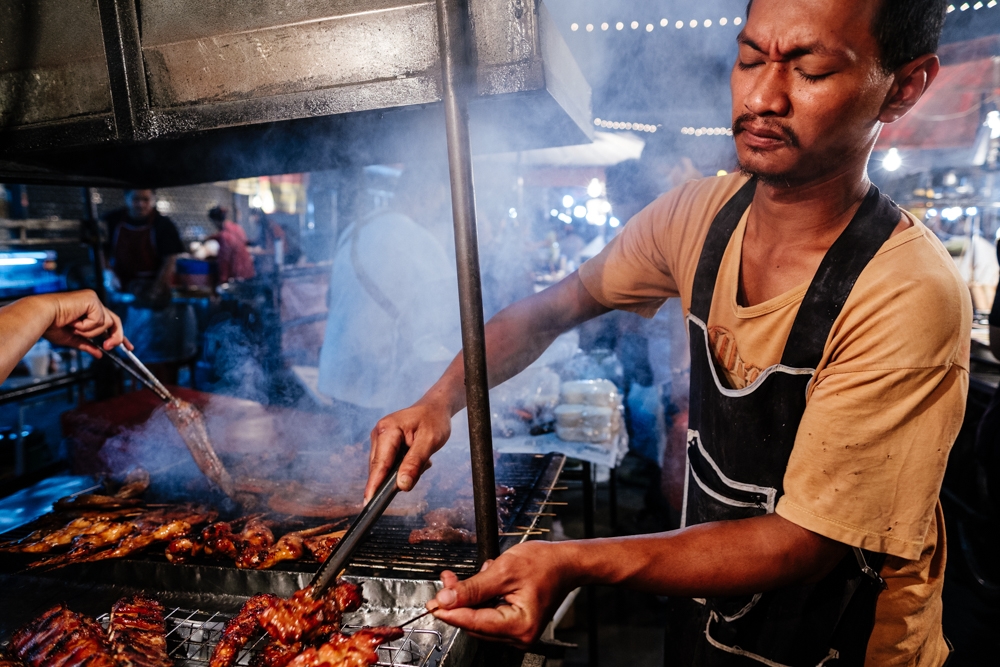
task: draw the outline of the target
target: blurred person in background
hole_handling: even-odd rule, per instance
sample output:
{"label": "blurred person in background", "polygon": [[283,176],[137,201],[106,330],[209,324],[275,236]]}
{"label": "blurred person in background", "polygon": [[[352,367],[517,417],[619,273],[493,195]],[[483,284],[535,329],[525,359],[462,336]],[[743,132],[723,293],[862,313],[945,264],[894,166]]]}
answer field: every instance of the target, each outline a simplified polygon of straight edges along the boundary
{"label": "blurred person in background", "polygon": [[[133,346],[125,339],[120,318],[101,303],[95,292],[88,290],[28,296],[0,308],[0,338],[4,343],[0,348],[0,383],[6,380],[13,369],[38,340],[43,338],[55,345],[78,349],[99,358],[106,352],[123,343],[131,350]],[[107,337],[99,345],[95,345],[90,339],[103,335]]]}
{"label": "blurred person in background", "polygon": [[340,236],[334,256],[330,287],[330,309],[319,362],[319,391],[334,400],[354,440],[363,439],[380,416],[413,402],[441,373],[461,346],[457,282],[453,247],[449,179],[444,165],[408,164],[398,181],[389,207],[357,218]]}
{"label": "blurred person in background", "polygon": [[197,325],[191,305],[173,302],[172,288],[178,255],[185,252],[178,230],[172,221],[157,210],[155,189],[131,189],[125,191],[126,207],[112,211],[104,217],[108,233],[107,257],[121,292],[132,296],[124,318],[125,329],[135,348],[135,353],[163,383],[177,384],[179,366],[197,353]]}
{"label": "blurred person in background", "polygon": [[[636,336],[642,340],[651,382],[636,393],[633,410],[639,409],[642,390],[655,392],[656,412],[646,423],[659,428],[634,435],[634,426],[630,432],[645,453],[645,457],[658,466],[657,486],[660,496],[668,501],[671,528],[680,525],[686,457],[690,375],[690,357],[684,313],[679,299],[670,299],[663,305],[652,319],[645,319],[631,313],[619,313],[623,317],[635,322]],[[665,170],[659,169],[649,160],[628,160],[606,169],[606,190],[613,214],[621,220],[628,221],[659,196],[664,189],[657,176]],[[669,184],[671,189],[701,176],[693,167],[689,159],[683,158],[676,162],[669,172],[674,178]]]}
{"label": "blurred person in background", "polygon": [[225,207],[216,206],[208,211],[208,217],[215,225],[218,230],[216,234],[210,237],[219,243],[219,249],[217,257],[218,267],[218,278],[220,283],[225,283],[232,279],[243,280],[253,278],[255,274],[253,261],[247,248],[248,240],[245,231],[237,224],[229,219],[229,211]]}

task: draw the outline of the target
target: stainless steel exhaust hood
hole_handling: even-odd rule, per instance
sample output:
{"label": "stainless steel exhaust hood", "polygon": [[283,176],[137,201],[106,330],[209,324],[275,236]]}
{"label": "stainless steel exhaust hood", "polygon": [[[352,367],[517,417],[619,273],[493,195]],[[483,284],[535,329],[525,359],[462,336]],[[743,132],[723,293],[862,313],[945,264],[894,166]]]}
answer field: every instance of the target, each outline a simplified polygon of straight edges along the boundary
{"label": "stainless steel exhaust hood", "polygon": [[[444,150],[441,73],[434,0],[7,0],[0,9],[0,182],[108,183],[160,186],[328,168],[347,163],[405,160],[415,151]],[[589,87],[540,0],[470,0],[478,94],[470,109],[474,149],[482,153],[581,143],[592,137]]]}

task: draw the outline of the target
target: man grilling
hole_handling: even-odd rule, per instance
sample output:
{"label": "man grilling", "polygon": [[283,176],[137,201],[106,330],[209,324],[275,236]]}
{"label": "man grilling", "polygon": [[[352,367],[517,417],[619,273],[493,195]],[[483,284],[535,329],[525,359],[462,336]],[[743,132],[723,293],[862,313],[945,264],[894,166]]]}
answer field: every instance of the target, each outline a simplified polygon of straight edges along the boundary
{"label": "man grilling", "polygon": [[[563,282],[496,315],[486,327],[490,383],[503,382],[536,357],[560,332],[616,307],[651,316],[667,298],[680,296],[688,321],[692,367],[686,484],[681,530],[664,534],[579,542],[530,542],[513,548],[467,582],[444,572],[444,588],[431,603],[437,617],[481,636],[525,644],[533,641],[569,589],[587,584],[619,584],[670,596],[674,606],[666,644],[668,664],[727,665],[943,665],[949,652],[940,627],[945,545],[938,494],[949,452],[963,419],[971,313],[968,295],[947,253],[926,228],[871,187],[865,168],[882,125],[900,119],[920,99],[939,71],[935,52],[947,4],[942,0],[753,0],[739,43],[739,57],[732,70],[733,130],[743,174],[692,182],[658,199],[636,216],[604,251]],[[462,363],[459,358],[416,405],[382,419],[373,431],[373,461],[368,494],[382,478],[401,442],[411,446],[399,474],[399,487],[410,490],[430,456],[449,437],[449,417],[464,404]],[[507,603],[496,608],[474,609],[499,594]]]}

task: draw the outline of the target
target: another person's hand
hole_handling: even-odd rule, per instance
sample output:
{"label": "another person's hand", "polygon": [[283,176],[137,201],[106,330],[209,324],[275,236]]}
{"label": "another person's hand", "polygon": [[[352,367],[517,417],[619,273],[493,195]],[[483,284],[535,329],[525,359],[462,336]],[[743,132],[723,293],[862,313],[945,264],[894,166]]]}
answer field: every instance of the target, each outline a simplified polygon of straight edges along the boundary
{"label": "another person's hand", "polygon": [[[524,649],[537,640],[561,603],[575,586],[572,580],[572,564],[564,557],[567,543],[532,541],[514,546],[494,561],[487,561],[480,573],[461,582],[452,571],[444,571],[441,578],[444,587],[426,606],[434,611],[434,616],[479,638],[510,643]],[[487,603],[501,596],[506,604],[474,608]]]}
{"label": "another person's hand", "polygon": [[[33,296],[52,311],[51,324],[42,336],[56,345],[75,348],[85,351],[98,358],[102,356],[102,351],[108,351],[123,343],[131,350],[133,346],[125,338],[120,318],[101,303],[96,294],[91,290]],[[102,334],[108,334],[100,347],[94,345],[90,340]]]}
{"label": "another person's hand", "polygon": [[400,466],[397,481],[398,488],[403,491],[410,491],[418,479],[431,466],[430,457],[446,443],[451,433],[451,414],[448,408],[436,403],[422,401],[412,406],[382,418],[371,431],[371,451],[369,476],[365,492],[365,502],[372,497],[391,469],[401,445],[406,444],[409,450]]}

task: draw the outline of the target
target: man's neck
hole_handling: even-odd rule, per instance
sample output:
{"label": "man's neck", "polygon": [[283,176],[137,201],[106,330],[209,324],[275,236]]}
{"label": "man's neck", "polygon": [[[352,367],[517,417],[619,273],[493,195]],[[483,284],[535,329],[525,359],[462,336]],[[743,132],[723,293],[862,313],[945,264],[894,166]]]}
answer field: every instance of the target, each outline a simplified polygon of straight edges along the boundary
{"label": "man's neck", "polygon": [[758,185],[754,198],[751,220],[757,234],[780,243],[780,239],[803,241],[810,237],[817,241],[828,236],[837,237],[854,216],[870,187],[865,165],[857,168],[841,171],[807,183],[787,186],[764,183]]}

